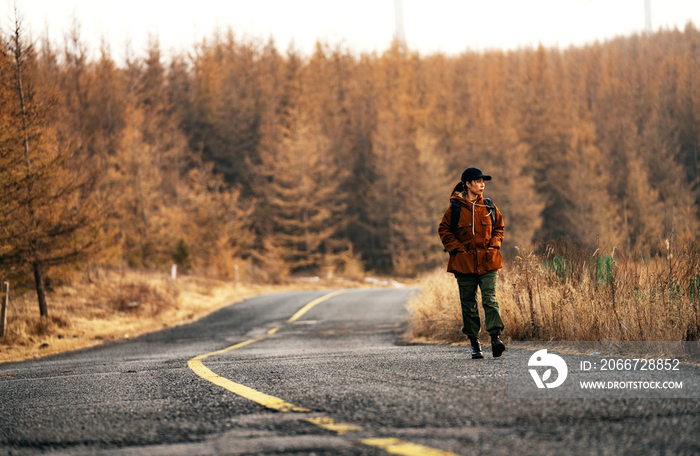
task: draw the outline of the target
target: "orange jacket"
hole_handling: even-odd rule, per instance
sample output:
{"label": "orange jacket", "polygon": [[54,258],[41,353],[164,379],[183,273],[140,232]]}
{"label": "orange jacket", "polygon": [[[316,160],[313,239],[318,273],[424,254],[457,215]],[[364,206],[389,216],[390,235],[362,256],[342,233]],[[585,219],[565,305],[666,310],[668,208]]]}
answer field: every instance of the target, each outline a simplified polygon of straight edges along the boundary
{"label": "orange jacket", "polygon": [[474,201],[470,201],[460,196],[460,193],[455,191],[451,197],[459,200],[461,204],[461,211],[456,238],[451,229],[451,223],[452,205],[447,209],[439,226],[438,232],[445,249],[450,253],[447,272],[466,274],[476,274],[480,275],[500,269],[504,263],[499,249],[504,238],[504,225],[502,216],[499,210],[495,208],[495,226],[493,226],[489,208],[485,204],[481,195]]}

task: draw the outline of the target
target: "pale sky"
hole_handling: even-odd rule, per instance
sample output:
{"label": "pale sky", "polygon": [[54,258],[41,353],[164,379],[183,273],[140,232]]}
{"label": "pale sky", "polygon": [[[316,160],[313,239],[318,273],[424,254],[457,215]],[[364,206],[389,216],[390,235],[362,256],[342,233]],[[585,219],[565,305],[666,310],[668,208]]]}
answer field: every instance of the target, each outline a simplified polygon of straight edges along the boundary
{"label": "pale sky", "polygon": [[[312,53],[316,40],[342,46],[355,52],[382,52],[387,49],[395,33],[394,0],[108,0],[0,0],[0,24],[5,31],[11,23],[13,5],[15,1],[34,40],[48,31],[52,43],[60,43],[76,18],[81,26],[81,36],[95,56],[103,38],[109,43],[114,58],[118,60],[124,55],[127,40],[137,55],[146,48],[149,34],[158,36],[164,54],[190,50],[195,43],[212,34],[216,29],[225,30],[231,27],[237,37],[265,41],[272,36],[279,50],[286,50],[291,42],[304,54]],[[645,31],[645,0],[403,0],[404,28],[409,49],[425,54],[440,52],[456,55],[466,50],[514,49],[542,44],[546,47],[580,45]],[[682,30],[689,20],[697,27],[700,22],[700,0],[650,0],[652,29],[677,27]]]}

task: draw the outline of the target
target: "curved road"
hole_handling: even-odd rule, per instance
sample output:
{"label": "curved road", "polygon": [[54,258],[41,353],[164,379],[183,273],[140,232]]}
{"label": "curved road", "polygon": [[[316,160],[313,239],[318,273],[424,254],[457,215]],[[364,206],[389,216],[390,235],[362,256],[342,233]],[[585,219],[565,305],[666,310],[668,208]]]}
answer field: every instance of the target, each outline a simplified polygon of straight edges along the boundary
{"label": "curved road", "polygon": [[406,303],[414,289],[347,290],[331,296],[325,291],[282,293],[257,297],[222,310],[196,323],[94,348],[33,361],[0,365],[0,454],[191,455],[252,454],[380,455],[393,454],[523,455],[534,454],[700,454],[700,399],[515,399],[507,397],[505,360],[512,350],[499,359],[470,360],[465,347],[407,345],[399,337],[406,329]]}

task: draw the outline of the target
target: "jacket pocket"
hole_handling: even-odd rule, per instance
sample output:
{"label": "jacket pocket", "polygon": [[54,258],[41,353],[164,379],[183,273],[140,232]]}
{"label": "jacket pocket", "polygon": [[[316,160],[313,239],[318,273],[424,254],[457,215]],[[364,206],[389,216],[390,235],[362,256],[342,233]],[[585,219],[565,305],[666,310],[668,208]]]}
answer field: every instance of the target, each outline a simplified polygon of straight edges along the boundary
{"label": "jacket pocket", "polygon": [[450,255],[450,259],[448,267],[448,272],[455,272],[463,274],[470,274],[475,273],[475,260],[473,254],[470,252],[466,252],[462,251]]}
{"label": "jacket pocket", "polygon": [[492,234],[492,223],[491,219],[489,215],[488,216],[487,214],[486,219],[482,219],[481,223],[484,236],[485,239],[490,239]]}
{"label": "jacket pocket", "polygon": [[459,227],[458,232],[458,239],[464,244],[468,244],[474,237],[472,225],[471,221],[470,221],[464,225]]}
{"label": "jacket pocket", "polygon": [[492,248],[491,249],[487,249],[486,254],[486,261],[485,268],[488,272],[496,270],[502,268],[503,263],[503,259],[499,249]]}

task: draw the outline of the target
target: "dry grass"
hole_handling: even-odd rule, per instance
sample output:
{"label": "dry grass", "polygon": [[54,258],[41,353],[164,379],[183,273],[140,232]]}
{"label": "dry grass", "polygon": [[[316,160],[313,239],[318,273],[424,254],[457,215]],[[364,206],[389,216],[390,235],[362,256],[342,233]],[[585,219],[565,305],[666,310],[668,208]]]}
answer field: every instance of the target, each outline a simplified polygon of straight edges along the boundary
{"label": "dry grass", "polygon": [[455,344],[464,343],[466,336],[461,332],[462,318],[457,284],[454,276],[443,271],[436,271],[424,276],[420,284],[422,291],[411,300],[408,305],[410,316],[410,337],[413,342],[424,343],[451,343]]}
{"label": "dry grass", "polygon": [[[549,247],[545,253],[523,252],[500,273],[498,296],[505,325],[504,336],[512,340],[597,341],[700,341],[700,247],[696,241],[677,248],[672,261],[662,258],[648,259],[628,257],[613,251],[606,255],[598,251],[591,252],[579,246],[561,244]],[[453,276],[444,272],[435,272],[422,279],[423,292],[408,305],[411,315],[410,339],[420,342],[443,343],[465,343],[465,337],[461,332],[461,315],[457,285]]]}
{"label": "dry grass", "polygon": [[241,284],[237,287],[231,282],[191,276],[181,276],[173,280],[166,274],[125,269],[121,270],[93,270],[88,274],[82,274],[73,278],[70,283],[58,287],[48,295],[49,318],[40,318],[35,293],[28,292],[18,296],[11,292],[6,333],[4,339],[0,339],[0,362],[17,361],[97,345],[104,341],[131,337],[172,326],[194,321],[216,310],[256,295],[283,290],[341,288],[371,286],[370,283],[345,279],[304,281],[298,280],[282,285]]}

